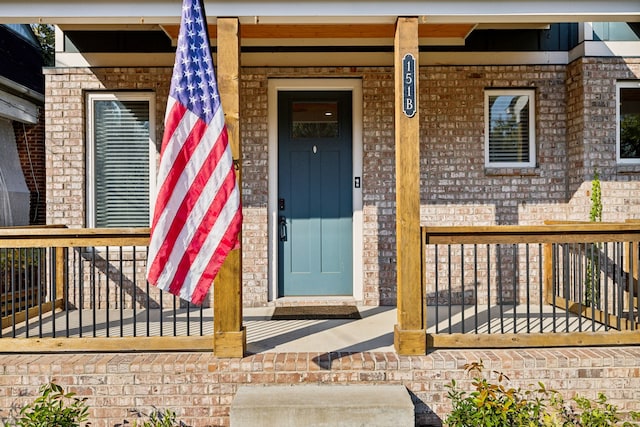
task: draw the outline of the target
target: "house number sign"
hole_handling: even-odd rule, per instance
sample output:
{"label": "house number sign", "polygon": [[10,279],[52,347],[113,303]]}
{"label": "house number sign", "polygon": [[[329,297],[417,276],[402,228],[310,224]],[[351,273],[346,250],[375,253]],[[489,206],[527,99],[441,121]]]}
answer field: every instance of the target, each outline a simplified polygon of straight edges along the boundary
{"label": "house number sign", "polygon": [[410,118],[414,116],[416,112],[416,83],[415,85],[416,77],[415,70],[416,66],[415,57],[409,53],[404,56],[402,61],[403,95],[402,97],[403,111],[406,116]]}

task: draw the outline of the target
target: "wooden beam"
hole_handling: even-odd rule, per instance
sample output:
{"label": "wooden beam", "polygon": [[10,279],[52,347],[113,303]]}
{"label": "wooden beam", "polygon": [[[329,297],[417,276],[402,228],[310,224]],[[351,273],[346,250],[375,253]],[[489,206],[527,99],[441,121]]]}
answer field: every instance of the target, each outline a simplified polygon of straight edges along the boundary
{"label": "wooden beam", "polygon": [[[394,24],[383,24],[243,24],[241,32],[241,39],[258,39],[262,38],[273,39],[331,39],[386,38],[390,39],[394,37]],[[474,28],[474,24],[465,23],[449,24],[420,24],[418,28],[418,34],[420,38],[458,38],[465,39]],[[180,25],[163,25],[161,29],[173,40],[177,40]],[[208,27],[210,40],[217,38],[218,27],[210,24]]]}
{"label": "wooden beam", "polygon": [[[397,19],[394,46],[395,88],[395,142],[396,164],[396,228],[397,250],[397,288],[398,322],[394,330],[394,343],[396,351],[401,355],[426,354],[426,332],[424,328],[424,310],[421,274],[421,249],[419,167],[420,158],[418,92],[419,42],[418,17]],[[408,83],[414,85],[412,105],[416,110],[407,115],[404,103],[407,99],[405,91]],[[412,67],[414,68],[412,76],[407,76],[403,69],[403,61],[408,55],[413,57]]]}
{"label": "wooden beam", "polygon": [[542,348],[557,347],[637,345],[640,341],[640,330],[630,331],[615,331],[611,330],[604,332],[570,332],[566,333],[504,334],[427,334],[427,340],[429,348],[465,348],[470,349],[493,348],[511,348],[538,347]]}
{"label": "wooden beam", "polygon": [[139,351],[211,351],[212,345],[210,337],[184,337],[164,336],[162,337],[102,337],[68,338],[6,338],[7,343],[2,350],[3,353],[18,353],[51,352],[59,353],[68,352],[116,352]]}
{"label": "wooden beam", "polygon": [[[229,253],[214,283],[214,353],[219,357],[243,357],[246,349],[246,333],[243,327],[242,298],[242,264],[241,249],[236,249]],[[235,164],[237,165],[236,173],[238,182],[241,188],[241,161],[242,157],[240,139],[240,51],[239,22],[237,18],[219,18],[217,22],[218,66],[218,85],[228,133],[228,138]]]}

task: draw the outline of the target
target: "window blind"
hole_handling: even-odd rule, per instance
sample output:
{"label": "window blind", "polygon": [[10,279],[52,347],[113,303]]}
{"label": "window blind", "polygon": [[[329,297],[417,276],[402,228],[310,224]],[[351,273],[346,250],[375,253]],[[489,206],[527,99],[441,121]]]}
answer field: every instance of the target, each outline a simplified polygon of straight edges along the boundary
{"label": "window blind", "polygon": [[94,169],[95,183],[95,227],[149,227],[149,101],[94,100],[94,123],[95,165]]}
{"label": "window blind", "polygon": [[494,163],[525,163],[530,161],[531,153],[530,154],[529,99],[528,95],[501,95],[497,96],[489,96],[489,162]]}

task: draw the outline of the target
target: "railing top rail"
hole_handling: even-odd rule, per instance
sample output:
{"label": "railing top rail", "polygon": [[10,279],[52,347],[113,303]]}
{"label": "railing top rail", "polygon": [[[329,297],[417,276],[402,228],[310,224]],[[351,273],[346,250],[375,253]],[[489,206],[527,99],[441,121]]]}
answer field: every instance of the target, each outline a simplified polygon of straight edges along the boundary
{"label": "railing top rail", "polygon": [[18,228],[0,228],[0,248],[37,247],[67,247],[90,246],[146,246],[149,244],[150,228],[84,228],[32,227],[26,228],[20,227]]}
{"label": "railing top rail", "polygon": [[423,237],[425,244],[474,244],[547,243],[584,243],[607,242],[625,242],[640,241],[640,222],[631,221],[623,223],[583,222],[556,222],[543,225],[508,225],[486,226],[421,226]]}

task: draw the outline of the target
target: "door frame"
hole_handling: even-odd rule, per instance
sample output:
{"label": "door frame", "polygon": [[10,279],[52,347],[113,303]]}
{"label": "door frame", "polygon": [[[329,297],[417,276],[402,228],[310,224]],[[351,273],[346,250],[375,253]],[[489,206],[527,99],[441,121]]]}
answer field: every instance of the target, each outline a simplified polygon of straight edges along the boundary
{"label": "door frame", "polygon": [[[270,78],[268,82],[268,234],[269,279],[268,300],[273,301],[278,298],[278,249],[277,230],[278,154],[278,91],[350,91],[352,95],[352,198],[353,230],[353,261],[352,296],[357,301],[363,301],[363,238],[362,191],[363,151],[362,131],[363,115],[362,81],[357,78],[328,78],[324,79],[312,78],[306,79]],[[354,181],[355,177],[360,177],[360,188],[355,188]],[[316,299],[331,299],[337,297],[312,297]]]}

